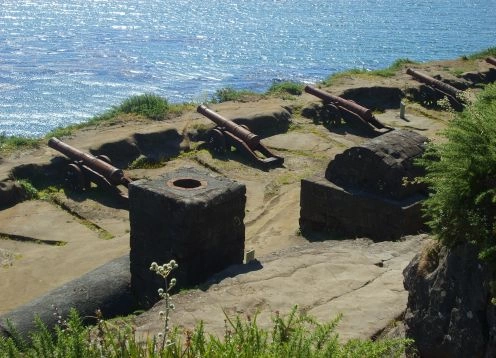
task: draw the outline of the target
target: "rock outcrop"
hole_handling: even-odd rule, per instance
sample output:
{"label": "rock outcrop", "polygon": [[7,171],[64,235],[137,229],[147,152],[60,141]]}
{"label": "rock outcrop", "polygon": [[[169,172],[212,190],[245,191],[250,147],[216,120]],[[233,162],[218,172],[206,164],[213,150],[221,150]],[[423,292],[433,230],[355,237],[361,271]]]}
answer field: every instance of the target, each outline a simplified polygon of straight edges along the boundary
{"label": "rock outcrop", "polygon": [[434,243],[426,248],[423,253],[417,255],[404,270],[404,286],[409,291],[407,311],[405,315],[406,335],[414,340],[420,357],[496,357],[496,306],[491,303],[491,283],[493,279],[490,268],[478,259],[476,249],[471,245],[462,245],[449,249]]}

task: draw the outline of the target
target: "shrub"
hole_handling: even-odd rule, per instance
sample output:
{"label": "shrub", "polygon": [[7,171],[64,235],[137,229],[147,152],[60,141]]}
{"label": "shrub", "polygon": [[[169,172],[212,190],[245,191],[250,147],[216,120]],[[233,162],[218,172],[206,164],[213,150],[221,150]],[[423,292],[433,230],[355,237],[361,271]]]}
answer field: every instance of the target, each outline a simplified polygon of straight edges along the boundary
{"label": "shrub", "polygon": [[443,143],[429,146],[419,164],[425,167],[426,175],[423,180],[430,186],[432,193],[424,203],[424,211],[432,230],[443,244],[451,246],[460,242],[469,242],[477,244],[480,250],[480,256],[494,260],[496,251],[495,235],[496,223],[496,84],[490,84],[478,96],[477,100],[451,121],[443,133],[447,140]]}
{"label": "shrub", "polygon": [[159,120],[164,118],[168,111],[169,107],[167,100],[157,95],[151,94],[145,94],[133,96],[123,101],[116,109],[118,112],[139,114],[154,120]]}

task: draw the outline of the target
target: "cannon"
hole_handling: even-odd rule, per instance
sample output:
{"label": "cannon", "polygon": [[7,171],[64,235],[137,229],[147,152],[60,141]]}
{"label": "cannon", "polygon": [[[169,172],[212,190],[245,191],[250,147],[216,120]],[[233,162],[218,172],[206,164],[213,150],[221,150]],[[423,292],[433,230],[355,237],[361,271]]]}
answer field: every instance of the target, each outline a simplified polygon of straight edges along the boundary
{"label": "cannon", "polygon": [[323,100],[327,105],[331,106],[332,110],[341,112],[343,111],[351,115],[355,118],[358,118],[361,123],[366,126],[367,129],[383,129],[387,127],[376,119],[371,110],[358,104],[353,101],[345,99],[341,97],[333,95],[327,92],[308,85],[305,88],[305,92],[313,95]]}
{"label": "cannon", "polygon": [[463,110],[464,106],[462,99],[463,91],[460,90],[446,83],[436,79],[432,77],[409,68],[405,72],[415,78],[416,80],[425,84],[439,93],[444,97],[447,97],[453,107],[457,110]]}
{"label": "cannon", "polygon": [[123,170],[117,168],[111,165],[109,158],[105,156],[95,156],[81,151],[73,147],[54,137],[48,140],[48,145],[52,148],[60,152],[70,158],[73,162],[68,165],[67,174],[67,179],[69,183],[74,190],[81,190],[88,189],[93,182],[100,186],[106,187],[118,192],[119,195],[125,197],[127,196],[116,187],[121,184],[127,188],[131,180],[124,174]]}
{"label": "cannon", "polygon": [[285,160],[281,157],[274,154],[260,142],[259,136],[251,132],[246,126],[237,124],[223,117],[204,105],[197,106],[197,111],[213,121],[217,126],[210,131],[209,140],[209,144],[214,151],[224,152],[233,146],[240,151],[244,152],[250,156],[256,163],[265,167],[282,165]]}
{"label": "cannon", "polygon": [[486,62],[493,65],[494,66],[496,66],[496,58],[494,57],[488,57],[487,59],[486,57]]}

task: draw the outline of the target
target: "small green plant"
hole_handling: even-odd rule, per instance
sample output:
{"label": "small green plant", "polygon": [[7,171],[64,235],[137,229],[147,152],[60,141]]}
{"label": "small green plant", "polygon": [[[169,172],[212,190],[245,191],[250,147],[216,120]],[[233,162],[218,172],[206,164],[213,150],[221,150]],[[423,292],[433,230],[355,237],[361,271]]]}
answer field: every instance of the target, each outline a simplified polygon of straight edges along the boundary
{"label": "small green plant", "polygon": [[52,137],[60,138],[72,135],[75,129],[76,129],[76,125],[70,125],[66,127],[58,127],[46,134],[44,137],[48,139]]}
{"label": "small green plant", "polygon": [[167,113],[168,113],[169,105],[167,100],[157,95],[151,94],[145,94],[133,96],[123,101],[116,109],[118,112],[127,113],[132,113],[142,115],[148,118],[155,120],[159,120],[164,119]]}
{"label": "small green plant", "polygon": [[171,301],[170,291],[176,286],[176,279],[172,278],[168,281],[168,277],[172,271],[178,267],[178,265],[175,260],[171,260],[170,262],[159,266],[155,261],[151,265],[149,269],[164,279],[164,288],[159,288],[158,293],[159,297],[165,301],[165,311],[160,311],[159,314],[164,323],[163,332],[159,332],[157,336],[159,340],[160,347],[159,352],[163,351],[164,348],[172,346],[173,344],[170,338],[171,327],[169,325],[171,311],[175,309],[174,305]]}
{"label": "small green plant", "polygon": [[38,199],[40,196],[38,191],[32,184],[32,183],[27,180],[21,179],[22,180],[17,180],[17,181],[23,190],[25,195],[26,199],[30,200],[31,199]]}

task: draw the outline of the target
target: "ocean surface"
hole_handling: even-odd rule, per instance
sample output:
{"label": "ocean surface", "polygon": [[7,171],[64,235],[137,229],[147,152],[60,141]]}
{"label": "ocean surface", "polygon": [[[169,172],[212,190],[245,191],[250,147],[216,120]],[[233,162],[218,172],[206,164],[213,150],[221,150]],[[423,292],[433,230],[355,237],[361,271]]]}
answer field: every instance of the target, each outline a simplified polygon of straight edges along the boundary
{"label": "ocean surface", "polygon": [[387,67],[397,58],[408,58],[419,62],[454,58],[496,46],[496,0],[463,1],[459,0],[243,0],[2,0],[0,11],[0,135],[39,136],[59,126],[82,122],[118,104],[131,95],[153,92],[173,102],[191,101],[200,102],[207,100],[219,89],[226,87],[264,91],[275,81],[290,80],[311,83],[324,79],[332,73],[353,68],[374,69]]}

